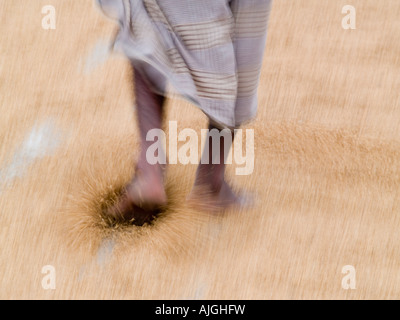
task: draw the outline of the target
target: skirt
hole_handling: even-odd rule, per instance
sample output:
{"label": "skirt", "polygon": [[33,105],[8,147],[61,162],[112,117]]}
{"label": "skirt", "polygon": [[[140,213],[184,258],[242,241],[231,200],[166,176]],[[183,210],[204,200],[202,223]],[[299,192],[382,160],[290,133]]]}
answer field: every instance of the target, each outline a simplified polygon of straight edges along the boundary
{"label": "skirt", "polygon": [[171,89],[199,107],[209,118],[214,125],[223,128],[235,128],[252,119],[256,116],[258,101],[257,94],[267,34],[267,26],[272,0],[96,0],[105,15],[119,22],[119,29],[113,45],[114,50],[121,52],[131,60],[135,69],[145,72],[154,91],[160,94],[164,94]]}

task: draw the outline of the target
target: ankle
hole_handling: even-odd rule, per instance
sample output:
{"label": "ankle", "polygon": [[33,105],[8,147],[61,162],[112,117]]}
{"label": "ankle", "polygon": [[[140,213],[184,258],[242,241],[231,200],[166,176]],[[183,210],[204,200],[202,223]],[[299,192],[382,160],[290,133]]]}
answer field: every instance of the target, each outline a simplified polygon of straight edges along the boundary
{"label": "ankle", "polygon": [[147,165],[137,164],[136,169],[135,176],[141,176],[147,178],[158,178],[162,179],[164,170],[164,168],[160,165],[159,164],[153,165],[145,164]]}

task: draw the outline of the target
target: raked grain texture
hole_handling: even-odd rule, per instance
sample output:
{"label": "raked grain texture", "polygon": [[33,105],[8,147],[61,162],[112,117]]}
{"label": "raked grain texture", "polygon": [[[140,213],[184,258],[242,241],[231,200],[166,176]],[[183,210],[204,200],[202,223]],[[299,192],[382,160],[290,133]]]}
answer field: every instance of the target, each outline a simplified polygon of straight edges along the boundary
{"label": "raked grain texture", "polygon": [[[400,1],[352,0],[351,4],[357,9],[357,30],[342,29],[342,8],[349,1],[335,0],[276,0],[273,6],[259,92],[259,110],[257,119],[245,127],[255,129],[255,169],[251,176],[235,176],[234,166],[228,168],[229,181],[237,188],[254,194],[255,202],[252,208],[228,211],[221,215],[211,215],[184,202],[194,180],[195,166],[171,165],[168,170],[167,189],[170,200],[168,207],[151,227],[109,226],[98,212],[109,194],[130,180],[138,147],[132,77],[128,62],[120,55],[107,53],[116,25],[104,17],[91,1],[59,0],[1,0],[0,5],[0,245],[0,299],[397,299],[400,295]],[[176,120],[180,129],[193,128],[198,132],[207,126],[207,119],[196,107],[182,100],[168,99],[166,120]],[[52,4],[56,10],[56,30],[43,30],[41,8]],[[342,268],[347,265],[355,266],[356,290],[342,289]],[[56,272],[56,290],[44,290],[42,267],[52,265]]]}

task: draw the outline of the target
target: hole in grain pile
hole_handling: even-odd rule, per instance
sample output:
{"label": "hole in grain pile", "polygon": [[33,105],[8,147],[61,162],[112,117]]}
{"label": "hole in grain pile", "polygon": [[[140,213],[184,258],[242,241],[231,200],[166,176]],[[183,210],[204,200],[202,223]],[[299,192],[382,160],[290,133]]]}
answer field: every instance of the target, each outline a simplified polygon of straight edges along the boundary
{"label": "hole in grain pile", "polygon": [[106,194],[101,197],[100,201],[100,205],[99,209],[101,218],[106,227],[117,229],[121,227],[125,227],[131,225],[142,226],[146,224],[151,224],[155,219],[161,212],[161,208],[150,210],[144,209],[134,204],[130,206],[128,211],[123,214],[117,210],[113,210],[113,214],[110,214],[110,209],[114,208],[120,199],[124,199],[125,195],[123,187],[119,187],[114,189],[110,189]]}

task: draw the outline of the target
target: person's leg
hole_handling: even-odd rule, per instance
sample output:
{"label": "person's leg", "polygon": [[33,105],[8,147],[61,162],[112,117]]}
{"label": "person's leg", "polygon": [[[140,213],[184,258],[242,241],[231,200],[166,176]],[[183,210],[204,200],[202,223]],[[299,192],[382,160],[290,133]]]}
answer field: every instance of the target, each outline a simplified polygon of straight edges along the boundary
{"label": "person's leg", "polygon": [[164,100],[164,96],[155,93],[150,87],[145,75],[137,70],[133,70],[134,74],[135,95],[136,99],[138,124],[140,136],[140,142],[141,148],[136,169],[135,175],[130,183],[126,186],[124,194],[116,205],[109,210],[109,214],[117,217],[128,218],[135,218],[134,209],[144,214],[143,210],[139,210],[137,207],[150,211],[167,203],[167,199],[163,183],[163,177],[165,166],[158,163],[151,165],[146,157],[146,152],[149,146],[154,143],[146,140],[147,133],[153,129],[161,129]]}
{"label": "person's leg", "polygon": [[210,124],[209,131],[201,160],[197,170],[196,177],[192,192],[188,199],[193,199],[200,198],[201,202],[206,206],[211,206],[217,208],[225,208],[233,204],[239,203],[239,198],[232,190],[225,179],[225,174],[226,162],[234,137],[234,131],[228,130],[229,129],[222,130]]}
{"label": "person's leg", "polygon": [[154,93],[147,83],[145,77],[138,71],[134,71],[135,91],[137,110],[138,123],[140,138],[141,149],[137,165],[137,173],[141,176],[146,177],[152,180],[156,179],[161,181],[163,176],[162,174],[164,167],[160,163],[152,164],[148,161],[146,153],[148,149],[155,142],[146,140],[147,133],[154,129],[161,129],[162,125],[162,119],[165,96]]}
{"label": "person's leg", "polygon": [[[257,92],[260,74],[264,53],[268,21],[272,0],[232,0],[228,2],[235,22],[233,42],[238,80],[235,114],[236,126],[237,127],[254,117],[257,109]],[[236,195],[225,181],[225,163],[213,164],[205,164],[202,156],[202,160],[197,171],[195,184],[192,192],[189,198],[195,198],[197,193],[201,189],[206,191],[206,195],[211,203],[224,207],[237,203],[241,204],[248,203],[248,199]],[[203,154],[208,151],[210,161],[215,155],[212,146],[214,142],[211,140]],[[220,157],[227,157],[227,152],[225,149],[224,141],[221,141],[219,148]],[[210,125],[210,129],[218,129]],[[232,133],[232,141],[234,136]]]}

